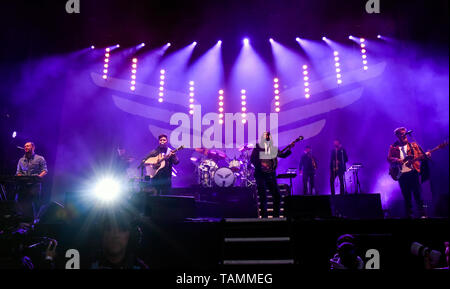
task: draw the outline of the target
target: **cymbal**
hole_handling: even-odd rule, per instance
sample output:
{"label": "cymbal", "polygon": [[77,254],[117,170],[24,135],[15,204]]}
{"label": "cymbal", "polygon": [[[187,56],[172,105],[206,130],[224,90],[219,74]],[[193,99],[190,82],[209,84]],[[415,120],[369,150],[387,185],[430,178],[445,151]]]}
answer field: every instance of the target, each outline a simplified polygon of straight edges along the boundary
{"label": "cymbal", "polygon": [[226,158],[226,154],[222,151],[215,149],[213,149],[208,152],[208,157],[214,158],[218,158],[222,159]]}
{"label": "cymbal", "polygon": [[254,144],[247,144],[249,145],[245,145],[240,148],[239,147],[239,151],[243,151],[252,150],[254,146],[252,145]]}

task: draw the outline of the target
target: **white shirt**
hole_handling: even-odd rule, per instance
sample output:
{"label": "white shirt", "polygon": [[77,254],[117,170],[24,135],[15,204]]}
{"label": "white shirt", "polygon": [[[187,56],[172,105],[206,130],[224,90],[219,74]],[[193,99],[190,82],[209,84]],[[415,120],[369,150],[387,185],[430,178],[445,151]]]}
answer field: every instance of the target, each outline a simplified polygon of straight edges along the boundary
{"label": "white shirt", "polygon": [[[404,160],[407,155],[407,150],[408,146],[407,144],[398,148],[400,148],[400,159]],[[406,164],[405,162],[402,166],[401,172],[404,173],[411,171],[412,169],[406,166]]]}

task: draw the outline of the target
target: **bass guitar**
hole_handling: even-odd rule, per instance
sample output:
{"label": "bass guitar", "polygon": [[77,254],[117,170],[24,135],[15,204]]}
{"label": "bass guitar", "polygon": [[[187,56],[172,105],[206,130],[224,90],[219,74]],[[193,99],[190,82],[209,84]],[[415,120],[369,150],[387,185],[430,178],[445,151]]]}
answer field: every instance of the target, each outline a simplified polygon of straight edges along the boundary
{"label": "bass guitar", "polygon": [[175,153],[184,148],[184,146],[180,146],[180,147],[174,150],[173,150],[168,154],[164,156],[163,157],[163,154],[156,155],[158,156],[148,158],[144,163],[146,167],[147,174],[151,177],[149,178],[154,178],[163,167],[164,169],[167,160]]}
{"label": "bass guitar", "polygon": [[[261,159],[261,168],[263,172],[269,173],[273,172],[275,168],[274,169],[275,164],[274,159]],[[302,136],[300,136],[297,138],[289,144],[289,145],[279,152],[281,154],[285,152],[287,150],[294,146],[295,143],[304,139],[304,137]]]}

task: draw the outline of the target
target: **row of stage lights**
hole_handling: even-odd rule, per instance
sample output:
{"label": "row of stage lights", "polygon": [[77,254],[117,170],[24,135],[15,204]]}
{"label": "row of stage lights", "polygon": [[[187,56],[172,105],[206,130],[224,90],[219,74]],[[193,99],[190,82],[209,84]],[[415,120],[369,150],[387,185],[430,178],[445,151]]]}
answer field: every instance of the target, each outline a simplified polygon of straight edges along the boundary
{"label": "row of stage lights", "polygon": [[[244,38],[241,42],[245,45],[249,45],[250,43],[250,42],[249,38]],[[296,37],[295,39],[297,42],[301,42],[301,38],[300,37]],[[144,47],[145,45],[145,43],[141,43],[139,46],[139,48]],[[382,39],[384,37],[380,35],[376,35],[378,39]],[[221,45],[222,43],[222,41],[220,39],[217,43],[217,45]],[[274,42],[273,38],[269,38],[269,42]],[[95,49],[95,45],[91,45],[90,49]],[[326,40],[328,39],[324,36],[323,35],[322,40]],[[171,46],[171,43],[167,43],[166,46],[169,47]],[[191,44],[196,45],[197,45],[197,42],[195,41]],[[353,39],[354,38],[353,36],[349,36],[349,39]],[[119,47],[119,44],[118,44],[114,47]],[[361,39],[363,39],[362,37]]]}
{"label": "row of stage lights", "polygon": [[[367,59],[366,40],[363,38],[356,38],[350,35],[348,39],[355,40],[359,40],[359,44],[361,49],[361,53],[363,68],[364,70],[368,70]],[[302,66],[303,70],[304,95],[307,100],[311,95],[309,85],[309,76],[308,67],[306,64]],[[280,112],[280,86],[278,78],[274,78],[274,96],[275,112]],[[335,65],[336,79],[338,85],[342,83],[342,78],[339,53],[338,51],[334,51],[333,53]],[[111,47],[105,48],[103,70],[103,74],[102,78],[106,80],[108,77],[108,71],[110,64],[110,59]],[[130,90],[135,92],[136,88],[137,58],[132,59],[131,71]],[[160,69],[159,95],[158,102],[162,103],[164,99],[165,69]],[[246,92],[243,88],[241,91],[241,110],[242,122],[246,123],[246,103],[247,105],[246,96]],[[189,81],[189,112],[192,116],[194,105],[194,81]],[[219,111],[220,123],[223,123],[223,111],[224,99],[222,88],[219,92]],[[249,44],[248,37],[243,40],[245,46]],[[323,37],[322,40],[326,41],[327,37]],[[141,42],[140,46],[143,47],[145,44]],[[118,43],[114,48],[120,47]],[[381,39],[381,34],[376,37]],[[297,41],[300,41],[300,38],[296,38]],[[271,37],[270,42],[274,41]],[[92,46],[90,47],[93,49],[96,47]],[[220,40],[217,44],[221,44]],[[169,42],[166,46],[170,46]]]}

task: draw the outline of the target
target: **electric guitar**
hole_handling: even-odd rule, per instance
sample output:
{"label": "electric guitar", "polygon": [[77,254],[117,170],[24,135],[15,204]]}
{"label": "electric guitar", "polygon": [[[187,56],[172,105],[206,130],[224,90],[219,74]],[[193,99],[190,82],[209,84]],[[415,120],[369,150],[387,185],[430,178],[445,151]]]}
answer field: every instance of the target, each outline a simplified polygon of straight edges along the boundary
{"label": "electric guitar", "polygon": [[[269,173],[274,171],[274,163],[273,159],[261,159],[261,168],[263,172]],[[281,154],[285,152],[287,150],[294,146],[294,144],[301,140],[305,139],[304,138],[303,136],[300,136],[297,138],[289,144],[289,145],[279,152]]]}
{"label": "electric guitar", "polygon": [[[413,169],[412,164],[417,161],[422,160],[423,156],[421,157],[414,158],[411,156],[407,156],[402,160],[402,164],[398,163],[392,163],[390,166],[389,170],[389,174],[392,178],[393,180],[398,181],[400,178],[402,174],[402,172],[401,172],[403,164],[412,169]],[[444,142],[440,144],[434,148],[428,151],[428,152],[432,153],[438,150],[446,147],[449,143],[448,141],[444,141]]]}
{"label": "electric guitar", "polygon": [[180,150],[184,148],[184,146],[180,146],[180,147],[174,150],[170,151],[170,153],[164,156],[163,157],[163,154],[156,155],[158,156],[148,158],[144,163],[145,164],[147,173],[150,177],[150,178],[154,178],[161,169],[165,167],[166,162],[172,155],[173,154]]}

